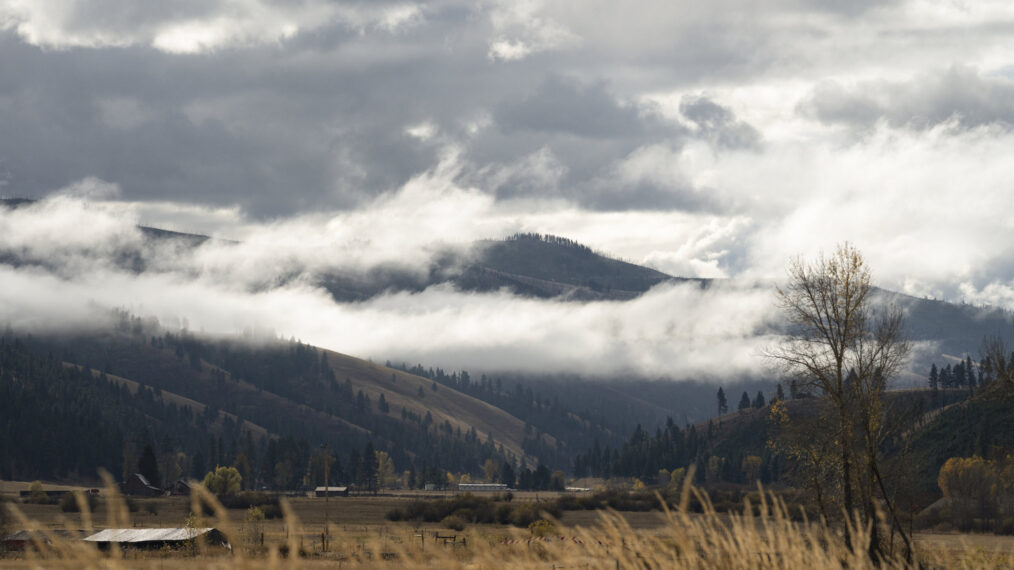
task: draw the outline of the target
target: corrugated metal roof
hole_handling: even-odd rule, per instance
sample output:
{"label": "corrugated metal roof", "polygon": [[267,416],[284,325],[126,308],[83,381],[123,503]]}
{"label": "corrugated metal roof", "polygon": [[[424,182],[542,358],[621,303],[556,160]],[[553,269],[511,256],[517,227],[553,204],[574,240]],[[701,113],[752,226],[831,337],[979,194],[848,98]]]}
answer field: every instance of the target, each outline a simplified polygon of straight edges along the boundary
{"label": "corrugated metal roof", "polygon": [[128,528],[124,529],[107,529],[84,538],[85,541],[98,542],[132,543],[151,542],[169,542],[184,541],[214,531],[214,528],[200,528],[196,529],[178,528],[165,528],[145,529]]}

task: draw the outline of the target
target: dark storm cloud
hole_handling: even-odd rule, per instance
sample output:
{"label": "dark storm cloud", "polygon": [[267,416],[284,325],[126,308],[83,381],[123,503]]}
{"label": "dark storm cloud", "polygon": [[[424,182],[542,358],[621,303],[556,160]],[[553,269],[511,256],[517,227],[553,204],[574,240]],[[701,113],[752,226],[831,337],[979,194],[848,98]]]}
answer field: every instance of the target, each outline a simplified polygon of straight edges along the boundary
{"label": "dark storm cloud", "polygon": [[44,51],[21,42],[9,31],[0,34],[6,72],[0,75],[0,120],[11,135],[0,137],[0,154],[10,178],[4,192],[36,197],[90,175],[119,183],[128,197],[225,204],[240,203],[257,215],[284,214],[324,205],[351,207],[366,196],[401,186],[410,176],[433,164],[433,152],[409,140],[403,133],[405,123],[420,113],[396,66],[376,65],[350,71],[341,69],[342,61],[314,67],[300,65],[301,54],[290,55],[269,47],[210,56],[169,56],[151,49]]}
{"label": "dark storm cloud", "polygon": [[696,126],[703,137],[712,140],[717,146],[733,149],[753,149],[759,146],[761,138],[760,133],[749,124],[738,120],[731,110],[718,104],[706,97],[700,96],[695,97],[689,96],[683,98],[680,104],[680,111],[682,115]]}
{"label": "dark storm cloud", "polygon": [[829,81],[818,84],[799,106],[801,112],[828,124],[841,124],[861,129],[871,129],[880,119],[892,126],[925,129],[951,121],[964,130],[991,124],[1009,129],[1014,123],[1014,81],[1002,76],[984,76],[974,68],[963,66],[954,66],[948,69],[922,74],[907,81],[881,81],[861,83],[849,86]]}
{"label": "dark storm cloud", "polygon": [[[353,208],[403,186],[410,178],[432,167],[449,144],[462,152],[462,178],[504,200],[522,197],[557,197],[594,209],[701,208],[699,195],[688,201],[681,186],[618,179],[612,174],[629,155],[644,145],[661,144],[677,147],[697,134],[725,149],[749,145],[753,130],[733,121],[710,130],[691,129],[661,116],[632,92],[618,91],[597,72],[579,79],[558,70],[581,69],[592,55],[551,53],[544,38],[525,61],[502,64],[489,57],[489,41],[499,33],[479,8],[438,2],[421,12],[420,24],[389,32],[375,10],[400,6],[355,4],[304,27],[290,39],[251,45],[247,36],[191,56],[165,53],[158,40],[166,25],[192,20],[237,16],[221,4],[123,9],[109,3],[64,12],[57,27],[23,17],[58,50],[36,47],[18,26],[0,32],[6,73],[0,74],[0,121],[20,136],[0,137],[0,165],[4,170],[6,193],[36,197],[91,175],[120,185],[124,198],[144,200],[167,199],[217,205],[237,204],[256,217],[272,217],[323,208]],[[425,123],[434,125],[436,135],[425,141],[407,134],[411,127]],[[538,36],[522,16],[511,24],[522,40]],[[247,19],[236,24],[257,30],[268,24]],[[108,47],[74,48],[90,43]]]}
{"label": "dark storm cloud", "polygon": [[[689,183],[674,184],[642,179],[628,179],[616,173],[622,163],[640,148],[656,144],[676,149],[699,135],[683,124],[663,118],[652,106],[621,102],[603,81],[588,83],[557,74],[549,74],[529,94],[501,101],[494,114],[495,126],[471,142],[468,158],[480,164],[498,164],[509,173],[495,183],[496,195],[502,199],[537,196],[562,198],[594,210],[680,209],[689,211],[716,210],[719,205],[705,193],[689,187]],[[732,130],[745,127],[727,109],[723,122],[701,130],[700,136],[709,140],[719,131],[723,146],[734,146]]]}
{"label": "dark storm cloud", "polygon": [[565,134],[586,138],[604,138],[608,139],[643,136],[652,130],[663,131],[667,128],[657,124],[652,117],[642,117],[634,106],[621,106],[613,95],[608,92],[604,83],[584,85],[575,80],[556,75],[549,75],[533,93],[520,100],[506,102],[500,105],[495,116],[500,127],[507,132],[519,129],[555,134]]}

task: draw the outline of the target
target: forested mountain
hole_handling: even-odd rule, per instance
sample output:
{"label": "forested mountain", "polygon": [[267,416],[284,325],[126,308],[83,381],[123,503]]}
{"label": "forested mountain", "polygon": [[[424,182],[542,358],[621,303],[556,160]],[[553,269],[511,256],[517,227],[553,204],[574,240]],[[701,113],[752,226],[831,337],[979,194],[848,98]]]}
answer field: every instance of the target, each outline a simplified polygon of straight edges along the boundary
{"label": "forested mountain", "polygon": [[708,280],[677,278],[655,270],[606,257],[577,242],[557,236],[536,234],[515,234],[502,240],[487,240],[474,243],[464,252],[448,252],[435,258],[424,279],[416,273],[394,267],[375,269],[364,276],[339,275],[331,273],[320,276],[320,282],[338,301],[356,301],[366,299],[385,291],[418,291],[435,284],[450,283],[460,290],[481,292],[505,289],[521,296],[543,298],[559,298],[572,301],[629,300],[664,282],[693,282],[705,287]]}
{"label": "forested mountain", "polygon": [[[233,463],[242,453],[258,485],[287,488],[305,483],[306,467],[324,441],[335,455],[333,481],[350,480],[355,472],[342,469],[368,444],[389,454],[398,471],[427,472],[429,480],[442,480],[443,471],[479,475],[487,459],[518,470],[540,466],[570,472],[576,455],[592,444],[620,445],[636,424],[655,425],[676,412],[687,422],[709,416],[711,385],[638,380],[592,381],[570,378],[468,376],[468,372],[389,368],[297,342],[238,339],[208,340],[185,332],[167,333],[154,323],[120,312],[115,330],[79,334],[20,336],[9,330],[2,338],[10,358],[0,362],[3,386],[19,409],[7,418],[35,417],[31,422],[10,421],[5,436],[12,461],[0,467],[0,477],[88,477],[100,466],[119,474],[144,445],[154,445],[172,474],[199,476],[209,466]],[[103,454],[61,463],[35,462],[41,449],[59,449],[64,445],[22,446],[18,442],[32,442],[41,422],[82,423],[77,415],[54,420],[55,410],[92,410],[109,398],[97,442],[76,449],[104,448]],[[756,381],[742,385],[751,389],[768,384]]]}
{"label": "forested mountain", "polygon": [[[155,445],[164,464],[179,475],[202,476],[208,466],[233,464],[241,454],[251,465],[251,481],[271,487],[288,488],[314,483],[305,477],[321,443],[327,443],[334,456],[332,481],[351,481],[355,475],[355,458],[368,446],[388,453],[396,470],[415,472],[415,482],[444,481],[444,472],[477,473],[486,460],[533,466],[537,459],[522,454],[524,423],[495,407],[422,378],[295,342],[207,340],[184,333],[169,333],[122,313],[116,331],[60,336],[19,336],[10,331],[3,336],[0,382],[4,395],[4,464],[0,466],[0,478],[55,478],[94,477],[97,466],[118,474],[144,445]],[[52,456],[72,446],[77,452],[58,458]]]}
{"label": "forested mountain", "polygon": [[[524,421],[526,431],[524,450],[552,468],[570,472],[578,455],[595,443],[615,447],[622,445],[637,426],[657,427],[674,417],[684,426],[703,421],[715,414],[715,385],[707,382],[693,381],[649,380],[634,377],[598,378],[583,378],[579,376],[519,374],[504,373],[472,375],[467,371],[448,372],[438,368],[426,368],[419,364],[410,367],[388,362],[389,366],[424,377],[489,403]],[[760,390],[773,390],[773,382],[757,378],[728,382],[727,388],[754,393]]]}

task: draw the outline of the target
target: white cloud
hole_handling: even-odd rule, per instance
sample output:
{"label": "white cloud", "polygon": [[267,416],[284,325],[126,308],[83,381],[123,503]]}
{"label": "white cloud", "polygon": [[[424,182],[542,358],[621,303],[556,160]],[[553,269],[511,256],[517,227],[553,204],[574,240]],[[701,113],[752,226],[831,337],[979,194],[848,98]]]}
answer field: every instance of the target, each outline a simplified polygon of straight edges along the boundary
{"label": "white cloud", "polygon": [[493,28],[493,36],[489,43],[488,57],[493,60],[518,61],[536,53],[574,46],[580,43],[579,37],[547,13],[545,3],[541,0],[507,0],[495,2],[490,8],[488,16]]}
{"label": "white cloud", "polygon": [[424,21],[422,9],[418,5],[407,3],[381,5],[337,3],[317,0],[295,3],[279,3],[262,0],[217,0],[202,2],[171,3],[157,7],[125,0],[86,0],[75,2],[56,0],[2,0],[0,4],[0,26],[14,29],[26,42],[43,47],[61,49],[82,47],[91,48],[149,45],[161,51],[176,54],[197,54],[221,49],[282,42],[302,32],[318,29],[335,23],[361,33],[371,32],[396,33]]}

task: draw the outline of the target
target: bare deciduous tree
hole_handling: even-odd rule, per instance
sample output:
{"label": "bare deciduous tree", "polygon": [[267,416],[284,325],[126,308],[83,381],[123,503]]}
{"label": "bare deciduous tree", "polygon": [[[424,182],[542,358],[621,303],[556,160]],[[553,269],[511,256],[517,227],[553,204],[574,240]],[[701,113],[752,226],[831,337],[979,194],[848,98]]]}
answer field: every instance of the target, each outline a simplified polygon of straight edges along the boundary
{"label": "bare deciduous tree", "polygon": [[980,361],[983,371],[985,383],[983,387],[991,391],[1008,391],[1014,388],[1014,353],[1008,361],[1008,347],[1001,336],[989,336],[984,339],[980,351]]}
{"label": "bare deciduous tree", "polygon": [[[821,400],[821,423],[831,430],[835,468],[838,510],[851,516],[856,512],[863,524],[874,523],[870,555],[876,557],[880,555],[875,502],[878,494],[894,515],[894,510],[880,473],[880,450],[886,431],[882,398],[889,380],[904,363],[910,347],[903,337],[901,311],[894,307],[877,305],[872,296],[871,274],[860,252],[846,242],[830,256],[821,256],[811,263],[798,258],[790,261],[788,285],[778,290],[779,303],[788,320],[789,330],[782,343],[768,353],[793,380],[797,386],[805,387]],[[844,537],[850,544],[851,534],[847,523]],[[816,447],[806,451],[815,454],[823,448]],[[816,464],[831,458],[817,458]],[[900,527],[895,515],[891,522]],[[911,547],[907,537],[903,535],[906,545]]]}

